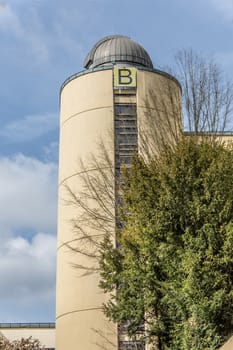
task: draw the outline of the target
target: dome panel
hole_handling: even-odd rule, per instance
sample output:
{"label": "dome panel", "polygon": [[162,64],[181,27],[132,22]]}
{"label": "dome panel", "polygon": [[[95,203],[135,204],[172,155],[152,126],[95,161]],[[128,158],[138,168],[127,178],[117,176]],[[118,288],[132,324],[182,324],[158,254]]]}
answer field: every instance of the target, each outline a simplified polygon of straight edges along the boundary
{"label": "dome panel", "polygon": [[153,65],[149,55],[143,47],[126,36],[115,35],[106,37],[97,42],[92,49],[85,59],[84,66],[86,69],[93,68],[106,64],[113,63],[124,63],[143,66],[149,68],[153,68]]}

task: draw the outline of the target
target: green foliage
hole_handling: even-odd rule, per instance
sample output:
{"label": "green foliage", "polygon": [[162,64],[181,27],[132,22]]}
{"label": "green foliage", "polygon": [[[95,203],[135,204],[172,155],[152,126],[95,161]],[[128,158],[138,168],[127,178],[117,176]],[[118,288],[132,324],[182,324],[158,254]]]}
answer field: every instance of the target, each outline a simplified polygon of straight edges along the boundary
{"label": "green foliage", "polygon": [[163,152],[148,163],[139,158],[134,158],[131,169],[123,169],[123,179],[120,191],[124,205],[118,211],[123,226],[117,233],[117,240],[119,247],[115,247],[108,236],[102,244],[100,265],[101,273],[100,287],[111,294],[109,302],[104,305],[104,311],[111,320],[120,324],[128,324],[129,335],[134,336],[141,324],[145,324],[145,333],[146,341],[154,345],[155,349],[188,350],[216,350],[233,330],[233,249],[233,150],[219,144],[206,142],[198,143],[196,139],[186,138],[172,148],[166,148]]}

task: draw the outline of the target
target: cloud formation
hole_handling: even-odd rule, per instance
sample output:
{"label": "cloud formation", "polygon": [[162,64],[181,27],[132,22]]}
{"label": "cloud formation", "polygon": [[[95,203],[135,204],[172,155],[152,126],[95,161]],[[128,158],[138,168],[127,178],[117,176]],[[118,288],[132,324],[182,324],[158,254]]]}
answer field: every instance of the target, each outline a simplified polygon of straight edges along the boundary
{"label": "cloud formation", "polygon": [[[54,310],[55,288],[56,238],[55,234],[56,230],[57,184],[57,164],[47,163],[20,154],[12,158],[0,157],[0,209],[1,213],[0,224],[1,243],[0,248],[0,307],[1,311],[0,322],[25,322],[48,321],[40,318],[41,309],[51,321],[52,309]],[[40,304],[40,310],[37,309]]]}
{"label": "cloud formation", "polygon": [[233,20],[233,1],[231,0],[210,0],[210,1],[217,11],[219,11],[228,19]]}
{"label": "cloud formation", "polygon": [[0,135],[6,142],[11,143],[25,142],[33,140],[47,133],[52,130],[58,129],[58,123],[59,119],[57,114],[53,113],[48,113],[43,115],[34,115],[26,116],[22,119],[14,120],[7,124],[2,126],[0,130]]}
{"label": "cloud formation", "polygon": [[[12,0],[8,2],[0,1],[0,31],[11,39],[9,46],[17,52],[21,51],[21,55],[16,58],[24,63],[26,59],[32,65],[46,64],[54,58],[54,54],[57,49],[63,49],[78,53],[82,52],[82,48],[77,42],[76,38],[72,37],[70,28],[79,21],[83,20],[79,12],[71,6],[68,10],[64,5],[57,6],[56,2],[52,0],[48,2],[42,1],[21,0],[19,1]],[[48,16],[44,16],[45,5]]]}
{"label": "cloud formation", "polygon": [[27,157],[21,154],[10,158],[6,157],[0,157],[0,186],[1,190],[0,201],[0,213],[1,211],[0,225],[11,229],[12,230],[24,228],[29,228],[35,231],[50,232],[54,232],[56,228],[57,190],[57,165],[52,163],[45,163],[33,158]]}
{"label": "cloud formation", "polygon": [[46,161],[54,161],[58,163],[59,144],[57,141],[56,141],[54,142],[50,142],[49,145],[44,146],[43,151],[44,149],[44,157]]}
{"label": "cloud formation", "polygon": [[43,23],[40,19],[36,10],[35,6],[30,6],[33,2],[21,1],[21,8],[17,8],[17,4],[13,1],[7,4],[3,3],[0,13],[0,30],[7,35],[12,37],[17,44],[20,45],[24,52],[30,55],[33,55],[34,59],[39,62],[47,61],[49,57],[49,52],[46,40],[42,40],[45,36],[45,29]]}
{"label": "cloud formation", "polygon": [[46,322],[54,320],[55,289],[56,237],[52,234],[38,233],[32,237],[31,241],[19,236],[1,239],[0,258],[0,277],[1,281],[0,288],[0,307],[1,311],[0,318],[0,322]]}
{"label": "cloud formation", "polygon": [[55,277],[55,267],[56,237],[52,235],[43,233],[38,233],[33,237],[31,241],[19,236],[9,238],[2,242],[0,250],[1,257],[0,262],[0,277],[1,281],[0,288],[0,300],[12,300],[16,298],[17,302],[22,305],[28,303],[34,302],[38,299],[43,300],[50,299],[52,293],[54,295]]}

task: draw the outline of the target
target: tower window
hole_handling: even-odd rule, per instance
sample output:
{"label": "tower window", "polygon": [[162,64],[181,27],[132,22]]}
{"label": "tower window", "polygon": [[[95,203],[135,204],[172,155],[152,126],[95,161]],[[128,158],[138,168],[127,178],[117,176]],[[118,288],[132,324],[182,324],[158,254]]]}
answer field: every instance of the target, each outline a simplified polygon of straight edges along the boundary
{"label": "tower window", "polygon": [[119,350],[145,350],[145,346],[144,342],[136,341],[119,341]]}
{"label": "tower window", "polygon": [[115,132],[115,161],[116,175],[119,174],[119,171],[122,164],[128,165],[130,164],[130,160],[132,156],[137,150],[137,144],[138,140],[137,131],[137,123],[136,104],[125,104],[115,104],[114,109],[115,107],[115,118],[114,122]]}

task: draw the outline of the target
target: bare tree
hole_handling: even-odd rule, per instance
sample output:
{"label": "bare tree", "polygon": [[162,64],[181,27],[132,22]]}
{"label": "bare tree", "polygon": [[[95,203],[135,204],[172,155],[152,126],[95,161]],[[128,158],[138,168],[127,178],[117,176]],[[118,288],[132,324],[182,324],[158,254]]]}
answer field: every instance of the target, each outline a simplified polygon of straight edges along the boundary
{"label": "bare tree", "polygon": [[181,84],[183,95],[183,105],[184,117],[187,122],[187,130],[195,134],[206,133],[217,134],[221,134],[229,127],[231,119],[233,115],[233,84],[225,79],[223,74],[218,64],[212,60],[208,60],[194,53],[192,49],[178,51],[175,58],[177,66],[177,77]]}
{"label": "bare tree", "polygon": [[82,188],[76,191],[65,183],[64,185],[69,198],[65,200],[65,204],[79,209],[77,217],[72,218],[72,226],[76,239],[67,244],[68,248],[76,254],[80,254],[86,256],[91,264],[86,265],[76,264],[73,266],[82,271],[82,276],[86,275],[96,273],[100,270],[98,265],[100,246],[104,236],[109,235],[113,237],[115,230],[115,181],[116,183],[113,161],[103,141],[100,141],[97,147],[99,150],[97,158],[93,153],[87,166],[81,159],[79,167],[80,168],[79,175],[81,179]]}
{"label": "bare tree", "polygon": [[[166,145],[170,146],[176,144],[179,139],[180,139],[183,132],[183,124],[181,100],[181,87],[178,82],[173,76],[163,72],[158,71],[158,76],[160,80],[155,89],[151,88],[145,96],[143,103],[145,108],[140,113],[140,118],[141,120],[139,124],[138,135],[138,139],[139,145],[138,149],[140,156],[148,160],[156,154],[159,154]],[[166,79],[163,79],[165,75]]]}
{"label": "bare tree", "polygon": [[39,340],[35,339],[34,339],[31,337],[27,338],[23,338],[19,340],[10,341],[2,335],[0,337],[0,350],[39,350],[46,349],[40,344]]}

